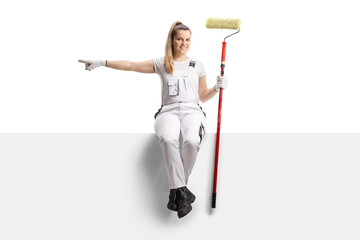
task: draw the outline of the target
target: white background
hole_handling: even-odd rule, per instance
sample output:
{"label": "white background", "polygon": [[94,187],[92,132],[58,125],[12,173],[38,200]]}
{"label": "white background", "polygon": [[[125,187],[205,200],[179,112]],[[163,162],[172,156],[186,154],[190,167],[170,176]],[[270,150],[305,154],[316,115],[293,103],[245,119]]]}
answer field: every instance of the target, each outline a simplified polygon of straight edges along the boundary
{"label": "white background", "polygon": [[[116,0],[52,1],[39,0],[27,1],[4,1],[0,6],[1,33],[0,46],[0,132],[153,132],[153,115],[160,106],[160,82],[157,75],[125,72],[102,68],[87,73],[77,59],[97,59],[142,61],[163,55],[168,30],[174,21],[180,20],[193,30],[192,45],[188,55],[199,59],[206,65],[208,87],[214,86],[219,68],[222,38],[233,31],[206,29],[204,25],[206,17],[242,18],[241,32],[228,40],[225,75],[229,77],[229,87],[224,91],[222,132],[360,132],[359,93],[360,34],[358,30],[360,21],[359,8],[355,1],[348,0],[336,1],[307,0],[301,1],[240,1],[236,0],[210,1],[120,1]],[[216,132],[217,110],[217,96],[202,106],[208,115],[209,132]]]}

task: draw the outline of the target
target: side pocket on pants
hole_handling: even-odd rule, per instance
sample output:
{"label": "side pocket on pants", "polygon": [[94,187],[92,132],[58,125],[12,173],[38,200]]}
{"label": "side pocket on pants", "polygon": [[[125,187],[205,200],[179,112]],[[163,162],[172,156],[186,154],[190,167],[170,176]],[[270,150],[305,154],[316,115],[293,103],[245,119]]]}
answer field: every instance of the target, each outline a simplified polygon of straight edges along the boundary
{"label": "side pocket on pants", "polygon": [[155,113],[154,118],[155,120],[157,116],[161,111],[163,107],[163,106],[162,104],[161,109],[160,107],[156,113]]}
{"label": "side pocket on pants", "polygon": [[197,105],[201,108],[200,109],[203,113],[206,119],[206,117],[207,117],[205,112],[203,110],[201,106],[200,105],[200,104]]}
{"label": "side pocket on pants", "polygon": [[200,145],[202,141],[206,133],[205,134],[205,129],[202,123],[201,124],[199,128],[199,131],[200,143]]}

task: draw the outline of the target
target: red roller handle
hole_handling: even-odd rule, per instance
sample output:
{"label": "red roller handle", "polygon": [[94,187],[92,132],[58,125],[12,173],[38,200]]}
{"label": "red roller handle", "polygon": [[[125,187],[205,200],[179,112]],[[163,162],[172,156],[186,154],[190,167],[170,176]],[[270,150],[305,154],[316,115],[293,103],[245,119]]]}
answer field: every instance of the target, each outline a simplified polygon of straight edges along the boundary
{"label": "red roller handle", "polygon": [[[219,151],[220,135],[221,121],[222,109],[222,105],[223,89],[221,88],[220,87],[219,94],[218,116],[217,128],[216,143],[215,159],[214,172],[213,185],[212,204],[212,208],[215,208],[216,206],[217,183],[218,164],[219,156]],[[222,42],[222,46],[221,67],[221,76],[224,76],[225,61],[226,47],[226,41]]]}

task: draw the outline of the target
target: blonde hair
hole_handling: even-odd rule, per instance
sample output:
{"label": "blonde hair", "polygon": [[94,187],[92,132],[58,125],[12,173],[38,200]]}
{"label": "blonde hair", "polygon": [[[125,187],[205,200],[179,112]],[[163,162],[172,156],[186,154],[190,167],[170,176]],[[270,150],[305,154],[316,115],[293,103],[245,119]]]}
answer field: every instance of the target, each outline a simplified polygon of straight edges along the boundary
{"label": "blonde hair", "polygon": [[191,30],[185,25],[180,22],[181,21],[177,21],[173,23],[169,31],[165,48],[165,66],[168,72],[171,74],[173,73],[173,40],[175,35],[178,30],[189,30],[191,35]]}

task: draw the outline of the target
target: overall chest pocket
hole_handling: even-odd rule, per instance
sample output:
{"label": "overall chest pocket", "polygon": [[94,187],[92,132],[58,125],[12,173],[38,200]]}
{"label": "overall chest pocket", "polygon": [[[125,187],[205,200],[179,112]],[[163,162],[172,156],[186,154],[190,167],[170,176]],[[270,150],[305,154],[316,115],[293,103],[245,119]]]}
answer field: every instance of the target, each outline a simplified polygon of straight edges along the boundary
{"label": "overall chest pocket", "polygon": [[179,79],[168,79],[168,83],[167,81],[169,91],[169,95],[172,96],[178,96],[179,94]]}

